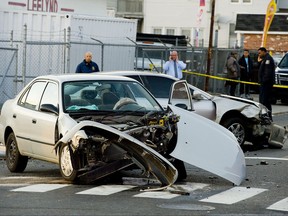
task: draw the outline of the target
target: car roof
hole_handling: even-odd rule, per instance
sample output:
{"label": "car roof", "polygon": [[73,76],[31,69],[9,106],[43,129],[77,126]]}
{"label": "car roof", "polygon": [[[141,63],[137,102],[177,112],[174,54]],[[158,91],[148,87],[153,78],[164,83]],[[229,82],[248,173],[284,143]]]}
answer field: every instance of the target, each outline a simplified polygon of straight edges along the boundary
{"label": "car roof", "polygon": [[123,76],[132,75],[137,76],[135,75],[140,76],[140,75],[145,76],[155,76],[164,77],[162,76],[175,80],[180,80],[174,77],[163,73],[159,73],[151,71],[152,72],[144,71],[132,71],[126,70],[128,71],[111,71],[101,72],[97,72],[98,74],[109,75]]}
{"label": "car roof", "polygon": [[48,79],[57,81],[62,82],[71,81],[84,80],[82,81],[91,80],[111,80],[130,81],[135,81],[135,80],[128,77],[112,75],[113,76],[109,75],[94,73],[73,73],[69,74],[53,74],[36,77],[36,79]]}

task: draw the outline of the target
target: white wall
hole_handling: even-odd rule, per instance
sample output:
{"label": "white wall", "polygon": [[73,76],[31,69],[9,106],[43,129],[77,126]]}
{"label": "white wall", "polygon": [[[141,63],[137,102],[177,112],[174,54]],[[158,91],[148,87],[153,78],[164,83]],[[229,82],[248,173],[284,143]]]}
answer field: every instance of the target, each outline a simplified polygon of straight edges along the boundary
{"label": "white wall", "polygon": [[0,9],[4,11],[10,10],[33,11],[43,12],[50,13],[48,12],[55,13],[68,13],[68,14],[72,13],[89,15],[100,16],[106,16],[107,12],[106,7],[106,0],[11,0],[0,0]]}
{"label": "white wall", "polygon": [[[204,8],[204,12],[202,15],[202,20],[200,25],[198,24],[197,19],[199,12],[199,0],[144,0],[144,20],[142,32],[147,33],[153,33],[153,28],[162,28],[162,34],[166,34],[166,28],[175,28],[175,34],[181,34],[181,28],[190,29],[192,38],[194,37],[193,33],[193,29],[200,27],[203,31],[204,44],[207,48],[209,41],[210,22],[211,14],[211,0],[206,0],[206,5]],[[229,42],[229,35],[230,23],[236,24],[236,13],[265,14],[268,4],[271,0],[251,0],[251,3],[242,3],[242,0],[239,0],[240,3],[231,3],[231,0],[216,0],[215,11],[215,15],[214,30],[218,28],[218,47],[227,47],[237,38],[240,44],[240,36],[233,38]]]}

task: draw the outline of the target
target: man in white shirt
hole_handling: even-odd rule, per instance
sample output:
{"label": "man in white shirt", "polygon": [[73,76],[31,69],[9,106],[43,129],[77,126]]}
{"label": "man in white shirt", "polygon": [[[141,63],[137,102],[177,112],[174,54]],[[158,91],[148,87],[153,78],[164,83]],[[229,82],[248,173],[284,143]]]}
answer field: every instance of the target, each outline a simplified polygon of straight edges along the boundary
{"label": "man in white shirt", "polygon": [[186,68],[186,64],[178,59],[178,55],[177,51],[171,51],[170,54],[169,61],[166,62],[163,67],[165,73],[169,75],[173,76],[177,78],[182,79],[183,76],[182,71],[183,70]]}

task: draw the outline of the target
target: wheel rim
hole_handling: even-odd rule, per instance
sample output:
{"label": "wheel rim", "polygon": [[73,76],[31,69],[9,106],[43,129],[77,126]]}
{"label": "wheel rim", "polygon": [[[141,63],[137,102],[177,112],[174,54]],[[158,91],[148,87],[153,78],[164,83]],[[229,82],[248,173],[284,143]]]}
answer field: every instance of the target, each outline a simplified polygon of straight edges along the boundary
{"label": "wheel rim", "polygon": [[61,170],[64,175],[68,177],[73,173],[73,167],[71,161],[70,152],[68,146],[64,146],[66,147],[63,147],[61,154],[60,162]]}
{"label": "wheel rim", "polygon": [[243,126],[239,123],[235,123],[231,125],[228,128],[228,130],[232,132],[236,138],[239,144],[242,145],[244,141],[245,135],[245,130]]}
{"label": "wheel rim", "polygon": [[16,143],[13,139],[9,144],[9,147],[7,153],[8,153],[7,156],[9,163],[9,164],[13,165],[15,163],[17,155],[17,148]]}

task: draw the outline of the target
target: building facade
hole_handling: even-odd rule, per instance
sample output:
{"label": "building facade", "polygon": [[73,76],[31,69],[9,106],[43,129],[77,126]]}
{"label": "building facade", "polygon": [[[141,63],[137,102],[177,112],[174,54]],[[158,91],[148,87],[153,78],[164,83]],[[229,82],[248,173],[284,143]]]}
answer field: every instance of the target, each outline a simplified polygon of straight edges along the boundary
{"label": "building facade", "polygon": [[[186,35],[189,39],[192,46],[202,46],[207,47],[209,42],[210,24],[212,9],[212,0],[136,0],[107,0],[110,9],[114,10],[115,16],[138,19],[138,31],[144,33],[179,35]],[[213,43],[220,48],[227,48],[244,47],[256,49],[260,45],[254,42],[259,41],[259,37],[262,33],[260,30],[247,32],[236,29],[236,25],[239,25],[237,18],[237,14],[259,14],[265,17],[266,11],[270,0],[215,0],[214,20],[213,31],[214,36]],[[277,13],[288,13],[288,0],[275,0],[277,3]],[[279,34],[279,32],[273,32],[275,40],[287,40],[288,31],[284,31]],[[253,43],[246,39],[250,37]],[[271,38],[269,30],[268,39]],[[249,20],[251,24],[255,20]],[[264,24],[264,20],[260,20]],[[251,44],[256,46],[251,47]]]}

